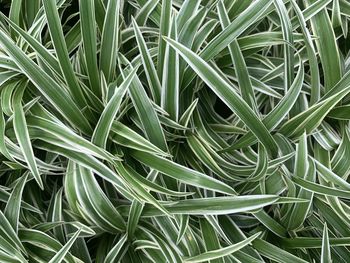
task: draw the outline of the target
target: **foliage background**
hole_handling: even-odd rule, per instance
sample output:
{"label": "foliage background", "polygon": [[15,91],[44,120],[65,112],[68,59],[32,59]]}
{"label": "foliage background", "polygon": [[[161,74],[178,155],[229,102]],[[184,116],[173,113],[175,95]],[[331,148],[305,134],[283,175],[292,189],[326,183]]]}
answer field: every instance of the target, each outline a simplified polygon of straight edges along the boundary
{"label": "foliage background", "polygon": [[349,262],[350,255],[349,204],[350,145],[349,130],[350,108],[350,43],[348,34],[350,6],[347,0],[129,0],[18,0],[2,1],[0,8],[0,262],[209,262],[213,263],[250,262]]}

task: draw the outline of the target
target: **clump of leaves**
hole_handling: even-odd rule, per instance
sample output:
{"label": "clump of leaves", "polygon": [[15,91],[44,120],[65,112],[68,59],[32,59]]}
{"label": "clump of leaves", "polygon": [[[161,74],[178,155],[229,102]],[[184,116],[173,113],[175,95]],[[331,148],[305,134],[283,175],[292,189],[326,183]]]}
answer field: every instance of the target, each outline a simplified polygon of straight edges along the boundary
{"label": "clump of leaves", "polygon": [[350,195],[350,140],[349,136],[350,104],[350,50],[348,33],[350,5],[346,0],[273,0],[133,0],[129,1],[117,0],[14,0],[0,2],[0,202],[0,262],[179,262],[348,262],[350,257],[349,203]]}

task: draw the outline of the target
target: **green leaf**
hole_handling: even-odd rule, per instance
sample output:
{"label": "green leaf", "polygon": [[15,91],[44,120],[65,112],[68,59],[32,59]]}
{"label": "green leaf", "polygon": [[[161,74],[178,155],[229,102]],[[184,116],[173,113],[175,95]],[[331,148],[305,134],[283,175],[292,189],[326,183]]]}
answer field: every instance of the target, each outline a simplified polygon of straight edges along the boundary
{"label": "green leaf", "polygon": [[[304,67],[302,63],[301,63],[299,68],[298,73],[294,81],[292,86],[281,100],[263,120],[263,122],[268,129],[271,130],[275,128],[283,119],[289,112],[293,106],[297,99],[301,91],[303,81],[304,77]],[[253,143],[253,135],[248,133],[241,138],[233,145],[225,150],[225,151],[234,149],[238,149],[245,146],[249,145]]]}
{"label": "green leaf", "polygon": [[285,92],[286,94],[288,90],[292,83],[292,82],[294,75],[294,58],[291,45],[293,45],[293,41],[292,26],[289,18],[287,9],[284,4],[282,0],[275,0],[274,2],[276,9],[281,21],[281,25],[284,41],[285,39],[286,43],[284,46],[284,60],[285,58],[284,67],[284,84]]}
{"label": "green leaf", "polygon": [[26,126],[26,122],[24,113],[21,102],[22,98],[22,95],[27,84],[26,82],[25,82],[18,86],[15,94],[14,95],[14,103],[13,107],[14,113],[14,128],[17,140],[23,153],[25,159],[33,177],[34,177],[38,184],[41,189],[44,188],[43,184],[36,162],[28,131]]}
{"label": "green leaf", "polygon": [[25,39],[28,44],[37,52],[40,57],[48,63],[48,65],[54,69],[57,74],[61,74],[61,69],[59,64],[56,58],[49,52],[46,49],[42,44],[31,35],[22,29],[17,25],[10,20],[8,20],[2,13],[1,16],[6,20],[7,20],[10,25],[19,35]]}
{"label": "green leaf", "polygon": [[161,85],[154,65],[152,61],[152,59],[147,47],[146,43],[138,26],[135,20],[133,18],[132,22],[135,33],[135,35],[137,42],[143,65],[144,70],[147,78],[148,83],[152,96],[154,100],[157,104],[160,102],[161,94]]}
{"label": "green leaf", "polygon": [[145,134],[151,143],[158,147],[162,150],[166,152],[168,148],[166,142],[163,131],[156,113],[140,81],[137,76],[136,76],[129,89],[129,93],[135,107],[137,113],[144,129]]}
{"label": "green leaf", "polygon": [[[236,39],[228,46],[230,54],[236,73],[240,90],[242,97],[245,101],[251,108],[256,107],[255,97],[252,85],[250,79],[246,64],[239,45],[237,39]],[[222,1],[218,1],[218,11],[222,28],[224,29],[230,25],[230,21],[224,5]]]}
{"label": "green leaf", "polygon": [[85,133],[89,133],[92,129],[86,119],[80,111],[77,105],[73,101],[69,94],[56,82],[50,77],[37,65],[26,56],[24,52],[19,49],[1,30],[0,32],[0,41],[5,49],[14,60],[17,65],[36,86],[39,90],[52,104],[56,106],[58,111],[70,122],[74,124]]}
{"label": "green leaf", "polygon": [[146,22],[153,10],[156,8],[159,1],[160,0],[150,0],[152,1],[148,1],[139,11],[135,19],[137,23],[137,24],[141,25],[145,25]]}
{"label": "green leaf", "polygon": [[15,24],[20,25],[21,21],[20,12],[21,14],[22,4],[22,0],[16,0],[12,2],[11,1],[11,6],[9,16],[10,20],[14,22]]}
{"label": "green leaf", "polygon": [[321,256],[321,262],[324,263],[328,262],[332,262],[331,255],[331,251],[329,242],[328,231],[327,225],[325,222],[323,233],[322,243]]}
{"label": "green leaf", "polygon": [[39,130],[39,134],[38,138],[45,138],[44,134],[45,135],[54,136],[73,147],[77,150],[78,149],[84,152],[109,161],[112,162],[118,158],[112,155],[108,152],[101,148],[91,143],[82,137],[76,134],[70,129],[63,124],[58,122],[57,123],[53,121],[42,118],[40,117],[32,116],[28,118],[27,123],[28,127],[32,127]]}
{"label": "green leaf", "polygon": [[131,152],[132,156],[138,160],[146,165],[175,179],[177,179],[185,183],[200,187],[206,189],[212,190],[233,195],[235,194],[235,191],[230,187],[224,183],[218,180],[196,171],[180,165],[164,158],[155,155],[139,152],[134,151]]}
{"label": "green leaf", "polygon": [[18,181],[13,189],[8,201],[4,210],[4,214],[9,221],[11,225],[16,233],[18,232],[19,217],[21,205],[23,191],[29,174],[25,174],[27,175],[21,177]]}
{"label": "green leaf", "polygon": [[283,250],[276,246],[261,239],[256,239],[253,243],[253,247],[260,253],[264,256],[268,258],[277,262],[284,263],[291,263],[295,262],[300,263],[304,263],[308,262],[304,260],[284,250]]}
{"label": "green leaf", "polygon": [[231,254],[239,250],[245,246],[249,244],[258,237],[261,233],[257,233],[243,241],[240,242],[231,246],[212,251],[209,251],[200,255],[185,259],[184,263],[185,262],[203,262],[209,260],[223,257]]}
{"label": "green leaf", "polygon": [[[331,21],[325,8],[323,10],[317,13],[311,20],[311,25],[313,30],[318,37],[316,41],[317,47],[320,57],[322,65],[324,75],[325,85],[325,90],[328,91],[341,79],[342,75],[340,58],[335,35],[332,26]],[[317,2],[313,0],[308,0],[307,3],[310,4]]]}
{"label": "green leaf", "polygon": [[123,255],[128,247],[127,239],[127,235],[125,233],[119,240],[117,244],[110,250],[106,257],[104,261],[105,263],[112,262],[116,262],[123,258]]}
{"label": "green leaf", "polygon": [[112,127],[113,121],[118,111],[124,95],[132,82],[135,76],[137,69],[134,69],[126,78],[120,86],[116,90],[111,98],[108,102],[104,110],[101,114],[101,116],[95,128],[94,132],[92,136],[92,142],[102,148],[106,148],[106,144],[111,127]]}
{"label": "green leaf", "polygon": [[68,241],[55,255],[49,262],[50,263],[59,263],[63,261],[64,259],[64,258],[71,247],[78,237],[81,231],[82,230],[78,230]]}
{"label": "green leaf", "polygon": [[[167,44],[164,57],[164,65],[162,81],[161,92],[161,103],[162,107],[169,115],[174,121],[178,121],[179,115],[179,97],[180,93],[179,64],[179,57],[176,51]],[[173,17],[171,29],[170,33],[170,37],[177,40],[177,31],[178,31],[175,17]]]}
{"label": "green leaf", "polygon": [[337,189],[332,187],[323,186],[297,177],[292,177],[293,182],[309,191],[325,195],[342,197],[347,199],[350,198],[350,191],[346,191]]}
{"label": "green leaf", "polygon": [[[278,200],[278,197],[271,195],[249,195],[247,196],[225,197],[221,197],[203,198],[182,200],[175,202],[163,203],[164,206],[171,214],[205,215],[214,215],[231,214],[252,211],[274,203]],[[146,204],[144,211],[143,216],[147,217],[158,216],[161,214]]]}
{"label": "green leaf", "polygon": [[48,24],[49,29],[52,40],[60,65],[63,74],[70,92],[73,98],[79,107],[82,108],[86,106],[85,99],[84,95],[75,75],[69,56],[67,47],[66,45],[62,28],[60,21],[57,5],[55,0],[49,0],[43,2],[46,17]]}
{"label": "green leaf", "polygon": [[169,33],[171,29],[171,25],[170,25],[169,21],[171,21],[172,7],[172,0],[167,0],[169,1],[162,1],[161,11],[160,22],[159,30],[158,51],[157,71],[160,82],[161,81],[162,81],[164,65],[166,47],[166,43],[163,38],[163,36],[169,36]]}
{"label": "green leaf", "polygon": [[96,53],[97,55],[97,48],[96,44],[97,42],[96,33],[95,11],[95,7],[94,0],[89,0],[87,1],[80,1],[79,4],[80,16],[81,24],[80,22],[84,49],[85,58],[88,71],[90,86],[91,88],[98,97],[101,97],[100,80]]}
{"label": "green leaf", "polygon": [[117,58],[117,53],[119,46],[119,20],[120,0],[114,1],[108,1],[103,27],[100,50],[100,68],[104,75],[106,79],[107,83],[110,83],[114,77]]}
{"label": "green leaf", "polygon": [[228,83],[224,80],[206,63],[199,57],[190,50],[173,40],[167,38],[167,41],[173,48],[177,50],[186,61],[207,84],[228,107],[244,121],[254,134],[264,145],[269,152],[273,155],[277,156],[277,147],[276,143],[272,137],[268,132],[266,128],[258,117],[249,107]]}
{"label": "green leaf", "polygon": [[56,254],[57,256],[57,253],[62,254],[62,252],[66,253],[65,254],[65,260],[70,263],[74,263],[75,261],[70,253],[66,251],[63,251],[61,249],[64,248],[58,241],[46,234],[40,231],[32,229],[20,229],[18,234],[20,239],[23,243],[28,243],[33,245],[33,249],[36,249],[32,252],[38,252],[41,250],[48,252],[48,255],[50,255],[50,259]]}
{"label": "green leaf", "polygon": [[152,153],[159,155],[168,156],[168,154],[164,152],[146,139],[133,130],[129,128],[125,125],[120,122],[114,122],[112,125],[111,129],[112,137],[111,139],[116,143],[135,150],[147,152]]}
{"label": "green leaf", "polygon": [[4,212],[0,211],[0,223],[1,221],[0,235],[1,239],[5,242],[10,246],[12,251],[8,251],[10,255],[13,254],[20,259],[23,259],[23,257],[19,251],[17,251],[17,248],[21,250],[22,252],[26,253],[26,251],[17,234],[11,224],[3,213]]}

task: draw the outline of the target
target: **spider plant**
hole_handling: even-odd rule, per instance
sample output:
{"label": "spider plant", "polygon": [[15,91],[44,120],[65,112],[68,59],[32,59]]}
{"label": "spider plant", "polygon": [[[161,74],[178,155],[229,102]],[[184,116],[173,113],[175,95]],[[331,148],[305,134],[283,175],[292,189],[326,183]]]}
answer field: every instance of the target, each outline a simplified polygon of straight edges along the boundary
{"label": "spider plant", "polygon": [[212,263],[259,262],[301,263],[306,262],[350,262],[350,183],[348,179],[350,172],[350,39],[348,35],[350,4],[345,0],[44,0],[0,0],[0,262],[120,262],[124,263],[135,262],[208,262]]}

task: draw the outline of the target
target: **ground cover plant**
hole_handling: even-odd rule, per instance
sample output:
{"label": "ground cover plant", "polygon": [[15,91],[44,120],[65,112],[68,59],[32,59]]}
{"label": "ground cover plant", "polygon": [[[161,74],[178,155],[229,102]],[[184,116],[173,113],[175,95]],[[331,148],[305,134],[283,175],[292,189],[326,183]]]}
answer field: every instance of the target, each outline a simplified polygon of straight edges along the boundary
{"label": "ground cover plant", "polygon": [[213,263],[254,262],[350,262],[350,183],[348,179],[350,172],[350,43],[348,34],[350,3],[344,0],[44,0],[0,0],[0,262],[208,262]]}

